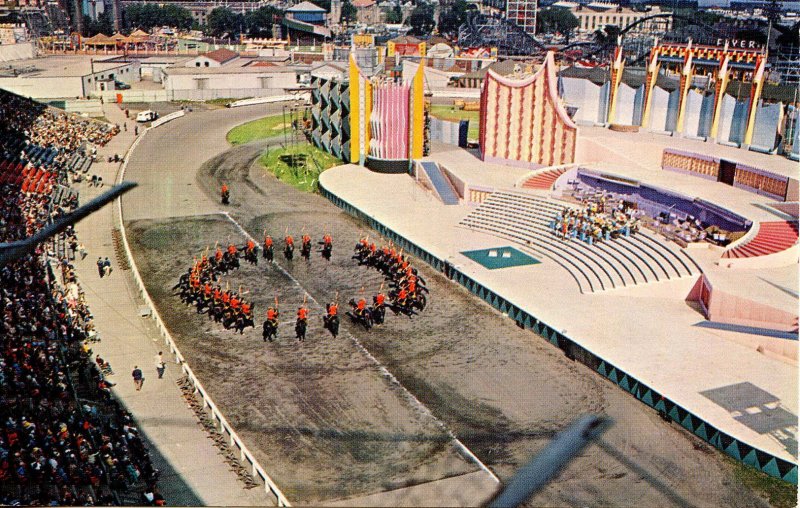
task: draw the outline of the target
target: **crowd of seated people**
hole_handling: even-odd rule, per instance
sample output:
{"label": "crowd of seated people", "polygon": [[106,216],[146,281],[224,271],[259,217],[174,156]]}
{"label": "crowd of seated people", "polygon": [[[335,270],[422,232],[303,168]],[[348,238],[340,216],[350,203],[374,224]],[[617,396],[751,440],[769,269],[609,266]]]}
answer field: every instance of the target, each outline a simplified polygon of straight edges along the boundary
{"label": "crowd of seated people", "polygon": [[560,212],[556,214],[550,224],[550,228],[563,239],[577,239],[591,244],[633,234],[639,231],[640,222],[634,211],[625,206],[623,202],[613,207],[607,206],[605,199],[599,200],[584,199],[580,209],[566,207]]}
{"label": "crowd of seated people", "polygon": [[43,105],[17,95],[0,91],[0,131],[10,131],[22,136],[30,143],[43,147],[51,147],[68,152],[72,152],[79,148],[84,142],[99,146],[103,146],[119,132],[119,128],[113,125],[94,121],[63,113],[53,111]]}
{"label": "crowd of seated people", "polygon": [[[113,384],[92,360],[88,340],[95,335],[93,321],[68,258],[57,258],[48,243],[39,245],[36,252],[0,268],[0,504],[57,506],[62,505],[112,505],[122,503],[123,495],[139,491],[138,504],[163,505],[164,500],[157,488],[158,471],[153,466],[146,446],[131,417],[112,396],[110,389]],[[0,183],[0,242],[15,241],[32,235],[53,217],[68,212],[77,205],[73,202],[55,203],[49,194],[23,188],[16,180]],[[0,124],[8,125],[9,111],[0,109]],[[7,94],[0,94],[5,108],[10,103]],[[68,231],[55,241],[63,241],[75,231]],[[60,281],[53,271],[52,265],[60,267]],[[55,145],[58,150],[76,145],[69,143],[65,146]],[[19,99],[23,109],[29,102]]]}

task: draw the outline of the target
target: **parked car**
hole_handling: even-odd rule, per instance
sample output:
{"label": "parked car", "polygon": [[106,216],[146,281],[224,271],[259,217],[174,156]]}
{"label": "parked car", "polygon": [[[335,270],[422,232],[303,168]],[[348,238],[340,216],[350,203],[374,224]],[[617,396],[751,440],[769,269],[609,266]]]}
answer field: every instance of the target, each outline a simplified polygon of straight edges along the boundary
{"label": "parked car", "polygon": [[136,119],[137,122],[147,122],[155,120],[158,118],[158,114],[154,111],[150,110],[146,110],[138,113]]}
{"label": "parked car", "polygon": [[119,90],[125,90],[132,89],[130,85],[126,83],[118,81],[115,81],[115,88]]}

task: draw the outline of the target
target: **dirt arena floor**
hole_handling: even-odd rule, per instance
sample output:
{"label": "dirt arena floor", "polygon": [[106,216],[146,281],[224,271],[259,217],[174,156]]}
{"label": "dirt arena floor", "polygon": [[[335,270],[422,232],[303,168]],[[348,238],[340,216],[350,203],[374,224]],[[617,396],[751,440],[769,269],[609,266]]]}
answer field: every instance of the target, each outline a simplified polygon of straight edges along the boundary
{"label": "dirt arena floor", "polygon": [[[327,229],[334,237],[334,254],[330,264],[315,253],[309,263],[297,258],[289,265],[276,250],[276,260],[298,283],[261,259],[257,267],[246,265],[223,280],[248,290],[260,316],[276,295],[281,303],[282,322],[277,343],[262,343],[260,325],[238,336],[184,306],[169,290],[198,254],[216,242],[244,241],[234,224],[222,215],[134,221],[127,226],[137,262],[148,288],[186,358],[234,427],[293,503],[306,504],[384,490],[477,470],[455,448],[441,422],[504,481],[570,422],[585,413],[606,414],[616,422],[599,444],[587,448],[565,471],[530,501],[533,506],[768,506],[768,502],[736,480],[730,460],[678,427],[664,422],[650,409],[582,365],[568,360],[557,348],[513,322],[415,259],[430,291],[428,308],[413,320],[387,313],[387,324],[368,333],[343,321],[342,335],[333,340],[321,326],[321,308],[313,306],[307,341],[299,345],[293,337],[294,313],[306,292],[320,303],[331,300],[338,291],[341,303],[357,296],[362,286],[369,297],[376,292],[383,277],[351,260],[352,248],[360,236],[377,234],[318,195],[303,194],[277,181],[253,163],[265,145],[260,143],[234,148],[204,164],[195,182],[215,199],[221,179],[230,185],[233,203],[225,210],[257,240],[265,229],[279,240],[287,229],[298,239],[303,227],[317,241]],[[433,418],[413,403],[401,388],[389,383],[346,332],[350,332],[406,389],[432,412]]]}

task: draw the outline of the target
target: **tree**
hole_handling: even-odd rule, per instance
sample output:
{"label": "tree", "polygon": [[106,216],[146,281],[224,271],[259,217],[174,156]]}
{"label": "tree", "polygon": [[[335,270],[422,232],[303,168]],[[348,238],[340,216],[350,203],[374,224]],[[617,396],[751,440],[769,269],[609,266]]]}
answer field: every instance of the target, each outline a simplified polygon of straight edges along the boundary
{"label": "tree", "polygon": [[441,13],[439,21],[438,29],[441,34],[457,34],[460,26],[466,22],[468,11],[474,7],[465,0],[457,0]]}
{"label": "tree", "polygon": [[403,22],[403,17],[402,10],[400,5],[396,5],[391,9],[386,11],[386,23],[391,24],[399,24]]}
{"label": "tree", "polygon": [[272,6],[263,6],[256,10],[250,12],[245,15],[245,24],[247,28],[248,35],[252,37],[267,38],[272,37],[272,25],[279,22],[283,15],[283,11]]}
{"label": "tree", "polygon": [[346,0],[342,3],[341,18],[342,21],[351,22],[355,22],[357,19],[357,10],[349,0]]}
{"label": "tree", "polygon": [[568,42],[572,32],[579,26],[579,20],[569,9],[561,7],[550,7],[540,11],[537,17],[537,33],[558,33],[566,37]]}
{"label": "tree", "polygon": [[407,21],[411,28],[410,33],[411,35],[422,36],[429,36],[435,27],[434,13],[434,9],[432,5],[420,2],[412,11]]}
{"label": "tree", "polygon": [[207,17],[207,30],[209,34],[215,37],[223,37],[227,34],[232,37],[236,34],[238,35],[243,27],[244,23],[243,16],[234,12],[230,9],[223,7],[219,7],[212,10]]}
{"label": "tree", "polygon": [[99,33],[103,33],[109,35],[113,33],[113,22],[110,10],[98,15],[97,20],[93,20],[87,16],[84,16],[84,23],[85,31],[87,36],[93,36]]}
{"label": "tree", "polygon": [[184,30],[189,29],[193,26],[194,20],[190,12],[186,9],[180,6],[172,4],[168,4],[162,7],[156,4],[129,4],[124,7],[124,25],[129,29],[140,28],[148,31],[154,27],[167,26]]}
{"label": "tree", "polygon": [[594,32],[594,36],[597,43],[602,46],[608,45],[612,45],[616,44],[617,39],[620,34],[621,30],[620,26],[614,25],[606,25],[604,28],[598,29]]}

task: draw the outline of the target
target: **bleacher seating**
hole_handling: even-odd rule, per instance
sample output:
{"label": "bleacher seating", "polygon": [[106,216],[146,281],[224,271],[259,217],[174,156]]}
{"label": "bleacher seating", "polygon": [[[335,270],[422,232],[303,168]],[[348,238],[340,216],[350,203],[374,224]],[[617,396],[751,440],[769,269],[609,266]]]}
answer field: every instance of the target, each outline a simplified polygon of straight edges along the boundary
{"label": "bleacher seating", "polygon": [[523,188],[538,190],[550,190],[558,178],[567,171],[567,168],[556,168],[542,171],[533,175],[524,181],[522,185]]}
{"label": "bleacher seating", "polygon": [[677,251],[654,237],[642,232],[629,236],[590,245],[580,241],[563,240],[548,227],[553,216],[564,208],[564,204],[523,192],[513,191],[496,191],[489,196],[486,201],[471,212],[460,222],[462,226],[511,240],[539,255],[552,260],[570,272],[582,292],[591,292],[631,286],[652,282],[670,280],[693,275],[699,272],[697,265],[684,250]]}
{"label": "bleacher seating", "polygon": [[[78,242],[71,227],[41,245],[37,251],[0,268],[0,300],[6,306],[0,320],[0,504],[41,506],[137,504],[163,505],[165,501],[157,489],[158,474],[130,414],[113,398],[109,382],[91,359],[90,341],[97,340],[91,315],[70,261]],[[38,103],[0,90],[0,242],[12,242],[32,235],[56,217],[77,207],[77,191],[69,187],[69,173],[88,168],[92,159],[78,152],[88,142],[105,143],[116,131],[110,126],[53,111]]]}
{"label": "bleacher seating", "polygon": [[758,224],[759,229],[755,237],[724,252],[722,258],[741,258],[763,256],[780,252],[789,248],[796,244],[798,240],[798,221],[772,221],[770,222],[762,222]]}

